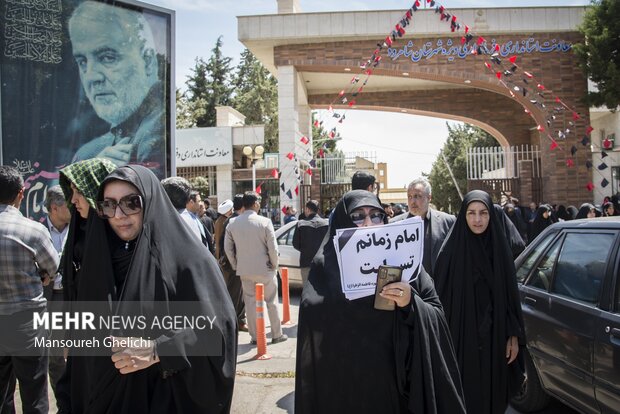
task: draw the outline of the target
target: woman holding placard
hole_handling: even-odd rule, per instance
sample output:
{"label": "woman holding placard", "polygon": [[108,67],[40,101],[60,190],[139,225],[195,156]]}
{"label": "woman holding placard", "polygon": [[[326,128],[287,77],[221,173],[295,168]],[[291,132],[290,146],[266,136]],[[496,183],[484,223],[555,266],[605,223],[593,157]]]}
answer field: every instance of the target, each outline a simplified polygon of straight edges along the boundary
{"label": "woman holding placard", "polygon": [[465,413],[458,371],[442,308],[434,289],[432,281],[423,269],[411,283],[398,282],[385,285],[380,296],[396,303],[396,309],[392,311],[374,309],[375,295],[353,300],[346,299],[343,291],[339,265],[333,241],[337,229],[377,226],[387,224],[386,215],[376,195],[364,190],[355,190],[346,193],[335,209],[329,231],[313,262],[308,280],[304,287],[300,311],[297,351],[295,405],[295,413],[338,413],[345,412],[370,413]]}

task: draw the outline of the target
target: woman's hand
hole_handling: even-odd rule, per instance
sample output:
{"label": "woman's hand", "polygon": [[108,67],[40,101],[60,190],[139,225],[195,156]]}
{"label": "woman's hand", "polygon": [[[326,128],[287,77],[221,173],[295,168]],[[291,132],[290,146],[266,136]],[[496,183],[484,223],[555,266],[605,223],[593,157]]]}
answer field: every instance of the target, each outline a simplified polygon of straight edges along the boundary
{"label": "woman's hand", "polygon": [[412,293],[411,288],[409,284],[401,281],[402,282],[396,282],[385,285],[380,293],[381,296],[387,299],[394,301],[397,305],[402,308],[408,306],[411,300]]}
{"label": "woman's hand", "polygon": [[159,358],[155,352],[155,341],[146,339],[131,337],[111,337],[113,346],[112,347],[113,354],[111,359],[121,374],[126,374],[138,371],[149,367],[154,364],[159,362]]}
{"label": "woman's hand", "polygon": [[519,350],[518,344],[518,340],[516,336],[512,336],[508,338],[508,339],[506,347],[506,357],[508,360],[507,364],[511,364],[516,358],[518,354]]}

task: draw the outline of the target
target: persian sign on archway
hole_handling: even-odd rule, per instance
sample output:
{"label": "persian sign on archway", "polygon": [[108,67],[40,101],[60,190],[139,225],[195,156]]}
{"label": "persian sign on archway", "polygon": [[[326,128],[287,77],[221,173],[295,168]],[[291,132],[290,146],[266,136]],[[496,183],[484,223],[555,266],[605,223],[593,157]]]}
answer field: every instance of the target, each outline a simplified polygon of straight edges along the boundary
{"label": "persian sign on archway", "polygon": [[[393,29],[393,23],[402,17],[401,11],[384,11],[294,14],[239,17],[239,38],[279,80],[280,154],[293,152],[296,156],[293,160],[281,159],[280,169],[309,161],[307,153],[298,149],[299,136],[310,136],[310,109],[352,110],[357,109],[399,112],[427,115],[467,122],[481,127],[493,135],[503,147],[526,145],[540,146],[543,176],[543,199],[577,204],[589,197],[587,186],[591,184],[591,154],[589,145],[574,145],[589,125],[588,108],[579,101],[587,89],[587,82],[572,52],[572,45],[583,40],[577,29],[585,7],[550,7],[546,8],[462,9],[452,11],[461,21],[471,23],[471,32],[485,38],[485,46],[496,52],[493,57],[471,54],[480,43],[462,41],[463,34],[451,31],[450,26],[439,20],[434,10],[417,10],[407,34],[381,52],[381,65],[372,68],[372,81],[363,83],[363,95],[353,100],[334,100],[371,52],[379,46],[377,42]],[[542,102],[550,96],[554,97],[561,111]],[[521,82],[534,84],[527,87],[516,87]],[[285,188],[295,183],[282,183]],[[520,70],[509,70],[516,65]]]}

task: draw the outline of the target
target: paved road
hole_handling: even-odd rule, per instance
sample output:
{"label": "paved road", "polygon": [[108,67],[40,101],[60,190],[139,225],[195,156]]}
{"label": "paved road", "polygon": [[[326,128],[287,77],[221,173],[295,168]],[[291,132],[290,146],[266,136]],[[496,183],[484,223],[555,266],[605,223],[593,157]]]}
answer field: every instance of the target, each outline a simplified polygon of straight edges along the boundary
{"label": "paved road", "polygon": [[[268,345],[268,352],[273,359],[261,361],[253,359],[256,353],[256,348],[249,345],[249,334],[244,332],[240,333],[236,384],[233,398],[232,413],[237,414],[265,414],[294,413],[294,378],[289,378],[295,369],[295,358],[297,331],[296,323],[283,326],[283,331],[291,338],[286,342],[274,345]],[[558,402],[554,401],[547,409],[536,414],[578,414],[576,412]],[[299,291],[292,291],[291,319],[294,323],[298,320]],[[510,407],[505,414],[522,414]]]}

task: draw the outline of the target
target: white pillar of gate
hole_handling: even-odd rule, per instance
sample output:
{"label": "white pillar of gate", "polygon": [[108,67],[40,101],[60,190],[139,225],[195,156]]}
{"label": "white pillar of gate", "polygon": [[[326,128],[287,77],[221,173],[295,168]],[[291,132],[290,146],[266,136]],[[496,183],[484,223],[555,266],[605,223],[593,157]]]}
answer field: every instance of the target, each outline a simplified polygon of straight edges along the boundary
{"label": "white pillar of gate", "polygon": [[[302,144],[300,140],[303,135],[311,139],[311,117],[307,99],[306,89],[300,76],[294,66],[283,66],[277,68],[278,72],[279,144],[279,166],[281,174],[280,179],[280,207],[293,206],[300,212],[299,187],[304,176],[303,166],[312,159],[311,144]],[[292,160],[287,157],[291,153],[295,156]]]}
{"label": "white pillar of gate", "polygon": [[301,12],[300,1],[298,0],[277,0],[278,6],[278,13],[281,14],[297,13]]}

